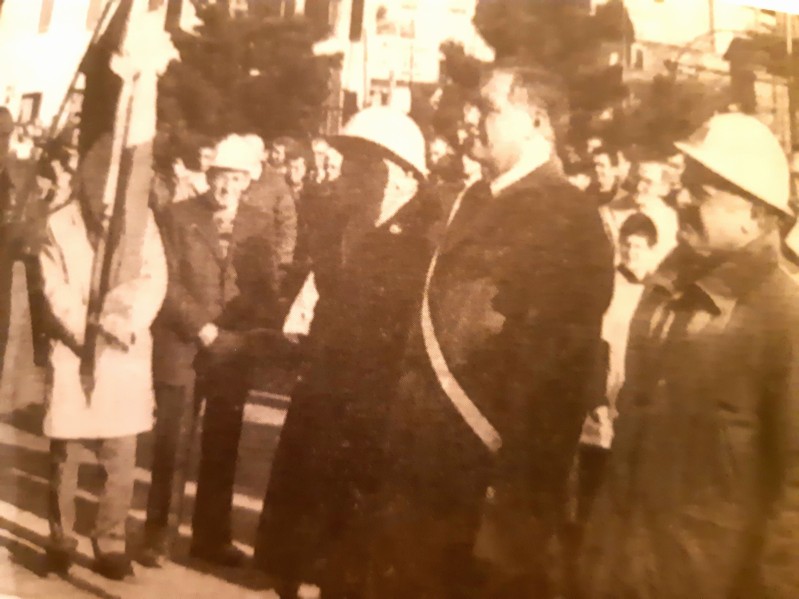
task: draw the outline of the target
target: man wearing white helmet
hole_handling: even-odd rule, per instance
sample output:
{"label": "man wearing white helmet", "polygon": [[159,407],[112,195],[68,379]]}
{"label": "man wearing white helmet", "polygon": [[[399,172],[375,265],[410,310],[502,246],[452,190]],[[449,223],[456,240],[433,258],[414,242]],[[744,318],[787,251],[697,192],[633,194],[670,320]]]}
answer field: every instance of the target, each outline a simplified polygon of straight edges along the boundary
{"label": "man wearing white helmet", "polygon": [[799,288],[778,265],[780,229],[795,218],[789,206],[789,168],[777,138],[754,117],[741,114],[716,115],[686,141],[676,145],[688,158],[683,180],[692,200],[680,214],[680,245],[649,281],[631,326],[625,380],[617,405],[619,413],[609,469],[590,519],[582,558],[581,589],[587,598],[605,599],[621,597],[726,599],[764,597],[786,599],[799,596],[799,316]]}
{"label": "man wearing white helmet", "polygon": [[[566,483],[587,408],[587,389],[598,359],[602,315],[609,302],[612,283],[612,250],[597,212],[565,178],[556,155],[557,143],[563,141],[567,115],[562,84],[543,70],[496,69],[481,88],[481,117],[472,153],[483,164],[490,182],[476,182],[456,201],[440,246],[428,270],[427,281],[393,411],[390,441],[393,465],[387,490],[385,561],[381,566],[380,598],[549,597],[547,577],[554,569],[547,561],[547,547],[564,507]],[[478,589],[472,571],[475,552],[487,568],[486,584]]]}
{"label": "man wearing white helmet", "polygon": [[320,581],[324,598],[364,597],[375,524],[371,505],[385,475],[383,444],[388,416],[409,329],[413,322],[431,250],[427,235],[436,211],[422,184],[427,172],[424,139],[418,126],[407,115],[387,107],[371,107],[353,115],[341,135],[330,140],[344,156],[344,173],[335,185],[337,197],[316,206],[319,236],[310,247],[314,280],[319,295],[308,340],[309,358],[295,390],[274,460],[255,551],[256,565],[275,578],[281,599],[295,599],[300,581]]}
{"label": "man wearing white helmet", "polygon": [[269,220],[264,211],[241,202],[251,180],[252,150],[239,136],[230,136],[219,143],[208,172],[209,191],[186,201],[171,205],[164,215],[163,230],[171,274],[165,303],[154,325],[154,376],[158,405],[152,478],[147,511],[145,547],[140,562],[157,568],[168,554],[170,541],[180,510],[196,397],[206,401],[198,484],[193,523],[192,555],[219,564],[233,566],[241,564],[243,556],[231,543],[231,506],[244,403],[250,386],[256,330],[268,326],[275,315],[275,288]]}

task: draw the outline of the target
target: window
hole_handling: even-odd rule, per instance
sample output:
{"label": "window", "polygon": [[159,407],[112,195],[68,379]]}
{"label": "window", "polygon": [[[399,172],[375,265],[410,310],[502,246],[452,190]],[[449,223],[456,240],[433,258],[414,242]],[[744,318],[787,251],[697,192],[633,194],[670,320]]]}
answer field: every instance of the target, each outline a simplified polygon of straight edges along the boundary
{"label": "window", "polygon": [[50,27],[54,5],[54,0],[42,0],[42,8],[40,14],[38,32],[41,33],[46,33]]}
{"label": "window", "polygon": [[41,93],[30,93],[28,94],[23,94],[21,98],[19,117],[19,123],[30,123],[34,121],[39,117],[42,95]]}

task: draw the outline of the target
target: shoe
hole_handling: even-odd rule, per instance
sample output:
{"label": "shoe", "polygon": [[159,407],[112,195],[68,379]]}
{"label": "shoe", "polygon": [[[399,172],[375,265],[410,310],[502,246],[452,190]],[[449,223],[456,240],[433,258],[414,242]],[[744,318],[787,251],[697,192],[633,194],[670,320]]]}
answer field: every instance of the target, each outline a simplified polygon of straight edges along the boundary
{"label": "shoe", "polygon": [[109,579],[119,581],[134,574],[133,568],[130,560],[125,554],[119,553],[108,553],[100,556],[95,559],[94,566],[94,570],[99,574]]}
{"label": "shoe", "polygon": [[137,559],[138,563],[147,568],[159,569],[164,567],[168,559],[165,552],[153,546],[145,546],[141,552]]}
{"label": "shoe", "polygon": [[300,585],[298,583],[283,581],[278,581],[273,584],[273,589],[278,596],[279,599],[299,599],[298,594]]}
{"label": "shoe", "polygon": [[49,547],[46,550],[47,570],[60,576],[67,576],[73,561],[72,556],[72,551],[63,548]]}
{"label": "shoe", "polygon": [[239,567],[243,566],[246,560],[246,555],[240,550],[231,544],[216,547],[212,546],[196,545],[192,545],[189,556],[221,566],[230,567]]}

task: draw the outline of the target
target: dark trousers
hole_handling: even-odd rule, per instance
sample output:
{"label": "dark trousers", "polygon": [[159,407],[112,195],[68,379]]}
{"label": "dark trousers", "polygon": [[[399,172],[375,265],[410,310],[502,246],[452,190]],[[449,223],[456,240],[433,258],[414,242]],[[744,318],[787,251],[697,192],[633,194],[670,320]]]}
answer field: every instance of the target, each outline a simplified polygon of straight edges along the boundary
{"label": "dark trousers", "polygon": [[199,406],[205,400],[205,412],[202,424],[201,453],[192,528],[194,544],[210,547],[219,547],[231,543],[231,514],[238,448],[243,422],[243,411],[249,389],[249,377],[240,369],[232,369],[200,374],[194,383],[181,386],[156,384],[157,416],[154,431],[154,451],[151,486],[148,499],[146,530],[147,543],[168,554],[170,539],[174,538],[179,523],[196,422]]}
{"label": "dark trousers", "polygon": [[249,390],[249,368],[238,368],[234,366],[220,371],[210,372],[198,377],[198,393],[206,402],[202,428],[201,451],[196,499],[193,520],[193,543],[198,546],[209,547],[223,547],[232,541],[231,525],[232,505],[239,443],[242,429],[244,408]]}
{"label": "dark trousers", "polygon": [[601,447],[589,445],[580,445],[578,453],[578,487],[577,520],[581,526],[585,525],[589,517],[594,500],[604,479],[606,469],[610,454],[610,450]]}
{"label": "dark trousers", "polygon": [[50,480],[48,516],[52,546],[57,549],[70,549],[74,547],[75,502],[78,485],[78,474],[83,448],[86,447],[93,451],[106,477],[98,501],[98,509],[91,535],[96,556],[112,553],[123,553],[125,549],[125,525],[133,494],[137,439],[135,435],[115,438],[86,440],[50,440]]}
{"label": "dark trousers", "polygon": [[154,444],[151,483],[148,499],[145,530],[148,544],[159,549],[165,554],[169,553],[171,540],[175,537],[180,519],[198,408],[198,403],[195,398],[193,380],[184,385],[155,384],[155,389],[157,408],[155,425],[153,430]]}

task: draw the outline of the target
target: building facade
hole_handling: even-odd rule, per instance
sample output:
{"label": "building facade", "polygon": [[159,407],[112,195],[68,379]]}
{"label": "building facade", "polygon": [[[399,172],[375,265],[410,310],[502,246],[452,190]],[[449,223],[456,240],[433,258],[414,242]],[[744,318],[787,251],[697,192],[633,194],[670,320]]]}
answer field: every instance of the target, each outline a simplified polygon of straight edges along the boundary
{"label": "building facade", "polygon": [[731,49],[737,50],[738,42],[754,33],[772,33],[778,37],[783,36],[786,22],[784,14],[749,6],[726,0],[592,0],[592,9],[608,2],[623,2],[635,30],[635,38],[625,47],[609,48],[609,54],[624,58],[625,78],[634,94],[636,87],[648,84],[654,75],[671,72],[674,76],[703,82],[714,88],[728,87],[731,108],[753,110],[781,138],[787,150],[791,145],[788,92],[785,78],[772,76],[763,68],[748,69],[745,96],[752,96],[742,101],[740,80],[736,81],[737,66],[731,62]]}
{"label": "building facade", "polygon": [[72,80],[95,27],[101,15],[106,0],[4,0],[0,14],[0,56],[4,56],[4,65],[0,73],[0,103],[7,106],[20,122],[41,121],[47,125],[56,114]]}
{"label": "building facade", "polygon": [[[439,83],[441,58],[440,48],[443,42],[451,40],[461,44],[467,53],[487,62],[493,61],[494,53],[472,25],[478,0],[305,0],[305,14],[327,16],[332,35],[315,46],[317,54],[337,54],[341,56],[341,69],[336,75],[340,80],[338,105],[342,107],[342,117],[359,108],[374,104],[391,104],[405,111],[410,111],[411,89],[416,85],[435,85]],[[335,129],[330,122],[328,129]]]}

